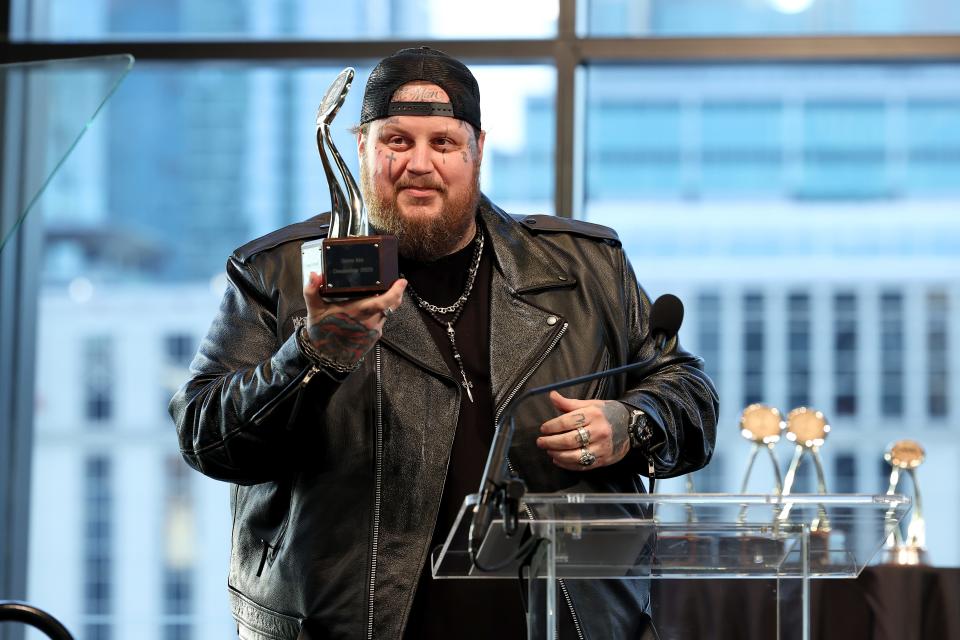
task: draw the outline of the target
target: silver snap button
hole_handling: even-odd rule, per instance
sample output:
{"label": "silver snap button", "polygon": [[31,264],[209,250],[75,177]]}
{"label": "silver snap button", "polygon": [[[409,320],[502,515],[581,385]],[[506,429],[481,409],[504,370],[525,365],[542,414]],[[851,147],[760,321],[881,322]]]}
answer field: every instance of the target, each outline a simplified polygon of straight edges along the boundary
{"label": "silver snap button", "polygon": [[566,281],[568,277],[561,275],[559,277],[558,275],[558,280],[562,281]]}
{"label": "silver snap button", "polygon": [[549,316],[546,321],[548,325],[552,326],[556,324],[558,320],[559,319],[555,316]]}

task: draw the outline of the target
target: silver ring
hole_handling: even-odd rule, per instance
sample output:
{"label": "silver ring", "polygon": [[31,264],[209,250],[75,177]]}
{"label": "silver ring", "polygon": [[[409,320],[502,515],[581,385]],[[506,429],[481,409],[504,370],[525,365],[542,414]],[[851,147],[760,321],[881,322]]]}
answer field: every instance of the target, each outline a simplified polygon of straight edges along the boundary
{"label": "silver ring", "polygon": [[382,313],[385,318],[389,318],[394,313],[394,309],[393,308],[388,306],[382,312]]}
{"label": "silver ring", "polygon": [[580,447],[581,454],[579,460],[579,462],[582,466],[587,467],[591,466],[596,460],[596,456],[584,447]]}
{"label": "silver ring", "polygon": [[584,427],[577,427],[577,435],[579,443],[581,447],[586,447],[590,442],[590,432]]}

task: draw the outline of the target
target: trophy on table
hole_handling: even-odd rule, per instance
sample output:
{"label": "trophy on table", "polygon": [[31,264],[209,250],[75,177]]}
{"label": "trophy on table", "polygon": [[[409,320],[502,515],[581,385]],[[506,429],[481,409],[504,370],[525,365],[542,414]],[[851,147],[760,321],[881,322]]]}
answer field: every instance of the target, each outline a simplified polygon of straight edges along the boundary
{"label": "trophy on table", "polygon": [[752,443],[751,451],[741,486],[741,493],[746,493],[749,481],[757,455],[762,450],[766,450],[774,473],[776,494],[780,495],[783,490],[780,467],[773,452],[775,445],[779,442],[782,433],[786,426],[778,409],[759,403],[749,405],[743,410],[739,424],[741,435]]}
{"label": "trophy on table", "polygon": [[907,528],[907,535],[905,541],[899,525],[895,527],[886,545],[886,559],[888,563],[903,565],[919,565],[929,563],[925,546],[925,524],[922,513],[921,495],[915,471],[925,461],[925,452],[921,444],[913,440],[900,440],[891,444],[884,454],[884,458],[891,466],[891,471],[887,495],[895,494],[903,474],[909,475],[913,486],[913,510]]}
{"label": "trophy on table", "polygon": [[[783,489],[780,467],[773,450],[780,439],[786,425],[778,409],[759,403],[755,403],[746,407],[741,414],[738,426],[742,437],[752,443],[740,490],[741,494],[747,492],[752,471],[757,458],[761,451],[766,451],[773,473],[775,495],[781,495]],[[778,557],[780,553],[780,542],[766,536],[752,535],[741,535],[724,541],[723,554],[738,557],[742,566],[748,566],[750,562],[762,564],[772,558]],[[738,522],[743,525],[747,519],[747,508],[745,504],[739,509]]]}
{"label": "trophy on table", "polygon": [[[794,454],[784,480],[782,495],[789,495],[792,491],[799,465],[806,455],[813,461],[817,480],[817,492],[822,495],[827,493],[825,476],[819,452],[831,428],[822,412],[806,407],[799,407],[792,410],[787,417],[787,439],[796,443]],[[830,530],[824,511],[813,524],[813,530]],[[781,519],[785,520],[791,505],[787,505],[781,515]]]}
{"label": "trophy on table", "polygon": [[[804,457],[809,457],[813,462],[817,479],[817,493],[824,496],[827,492],[825,476],[819,452],[831,428],[822,412],[806,407],[799,407],[790,411],[787,417],[786,439],[796,443],[794,454],[784,480],[782,495],[787,496],[791,494],[799,466]],[[817,513],[810,526],[811,560],[821,564],[829,562],[829,539],[831,528],[824,505],[820,503]],[[786,522],[792,507],[788,501],[779,515],[780,522]]]}
{"label": "trophy on table", "polygon": [[[319,107],[316,120],[316,142],[331,194],[331,218],[327,238],[304,243],[301,248],[305,284],[311,270],[324,276],[324,285],[321,295],[328,298],[354,298],[375,295],[388,290],[398,276],[397,237],[392,235],[370,235],[367,217],[360,191],[357,184],[333,142],[330,126],[345,100],[355,74],[354,69],[349,67],[341,72],[326,91]],[[340,187],[337,171],[343,180],[344,188]]]}

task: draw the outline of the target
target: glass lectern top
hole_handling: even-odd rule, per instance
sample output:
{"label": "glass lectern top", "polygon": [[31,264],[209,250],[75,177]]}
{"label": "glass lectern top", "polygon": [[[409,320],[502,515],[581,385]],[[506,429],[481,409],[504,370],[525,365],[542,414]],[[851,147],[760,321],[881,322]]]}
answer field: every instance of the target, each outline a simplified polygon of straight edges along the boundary
{"label": "glass lectern top", "polygon": [[32,209],[56,172],[63,164],[98,113],[132,67],[135,59],[127,54],[0,65],[4,120],[2,124],[3,136],[4,196],[0,213],[0,252]]}
{"label": "glass lectern top", "polygon": [[507,562],[523,542],[534,536],[553,540],[558,578],[689,578],[854,577],[872,560],[894,528],[910,509],[911,499],[900,495],[804,495],[682,494],[674,495],[596,494],[527,494],[523,501],[520,532],[510,538],[503,534],[502,520],[495,521],[477,555],[485,566],[506,565],[498,571],[481,572],[471,563],[467,543],[476,495],[468,496],[443,547],[432,550],[433,572],[436,578],[517,577],[518,562]]}

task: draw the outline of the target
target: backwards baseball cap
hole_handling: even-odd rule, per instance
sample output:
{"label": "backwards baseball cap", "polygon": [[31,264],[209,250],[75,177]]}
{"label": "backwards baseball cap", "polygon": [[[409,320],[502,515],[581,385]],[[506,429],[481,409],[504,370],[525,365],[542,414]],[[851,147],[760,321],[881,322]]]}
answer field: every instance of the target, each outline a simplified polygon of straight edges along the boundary
{"label": "backwards baseball cap", "polygon": [[[360,121],[361,125],[377,119],[398,115],[438,115],[452,117],[468,122],[477,129],[481,128],[479,87],[472,73],[463,63],[438,50],[427,47],[403,49],[381,60],[373,70],[367,81],[363,98]],[[451,102],[390,102],[397,89],[412,81],[426,81],[437,85],[445,91]]]}

